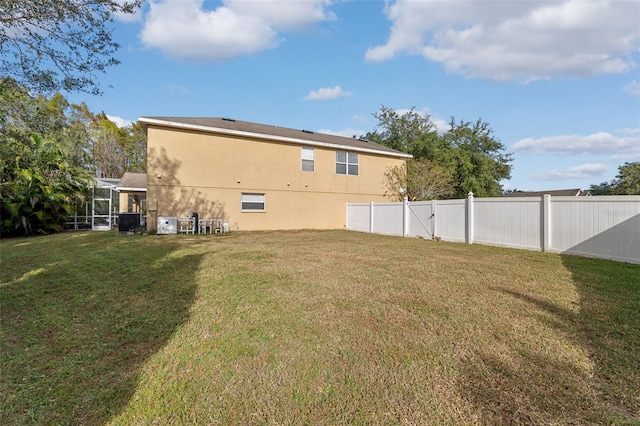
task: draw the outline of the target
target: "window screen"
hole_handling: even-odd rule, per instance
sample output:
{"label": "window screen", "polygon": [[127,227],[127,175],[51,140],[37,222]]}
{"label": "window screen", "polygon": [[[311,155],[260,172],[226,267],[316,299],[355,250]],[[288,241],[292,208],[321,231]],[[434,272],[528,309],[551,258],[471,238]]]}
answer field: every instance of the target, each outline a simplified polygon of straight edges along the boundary
{"label": "window screen", "polygon": [[336,151],[336,174],[355,175],[359,174],[358,153],[349,153],[341,151]]}
{"label": "window screen", "polygon": [[241,211],[265,211],[266,204],[265,201],[265,194],[245,193],[241,193]]}
{"label": "window screen", "polygon": [[302,147],[301,151],[302,171],[314,172],[314,162],[315,152],[314,148]]}

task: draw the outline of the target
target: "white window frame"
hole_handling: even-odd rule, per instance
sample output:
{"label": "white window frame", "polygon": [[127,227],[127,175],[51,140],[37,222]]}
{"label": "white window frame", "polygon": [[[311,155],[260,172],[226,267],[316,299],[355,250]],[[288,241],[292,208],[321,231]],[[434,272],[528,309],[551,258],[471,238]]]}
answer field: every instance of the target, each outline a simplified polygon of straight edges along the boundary
{"label": "white window frame", "polygon": [[[301,149],[301,170],[305,172],[315,172],[315,149],[311,147],[304,147],[304,145]],[[305,164],[311,165],[311,170],[305,170]]]}
{"label": "white window frame", "polygon": [[[241,212],[266,212],[266,197],[265,193],[241,193]],[[262,208],[257,207],[258,204],[262,204]]]}
{"label": "white window frame", "polygon": [[[359,157],[358,153],[349,152],[345,151],[336,151],[336,174],[344,175],[359,176]],[[339,166],[344,166],[344,174],[338,170]],[[340,154],[344,155],[344,161],[342,161],[338,158],[342,155]],[[355,167],[355,173],[352,171]]]}

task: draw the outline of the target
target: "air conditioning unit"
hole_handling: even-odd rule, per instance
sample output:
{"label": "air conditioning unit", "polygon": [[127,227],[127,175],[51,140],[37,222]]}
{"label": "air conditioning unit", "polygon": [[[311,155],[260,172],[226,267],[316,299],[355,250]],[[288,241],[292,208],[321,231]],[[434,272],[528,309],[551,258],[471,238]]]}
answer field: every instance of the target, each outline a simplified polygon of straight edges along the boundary
{"label": "air conditioning unit", "polygon": [[157,234],[177,234],[177,217],[158,217],[157,222]]}
{"label": "air conditioning unit", "polygon": [[118,226],[120,233],[134,232],[138,230],[141,226],[141,213],[123,212],[119,213]]}

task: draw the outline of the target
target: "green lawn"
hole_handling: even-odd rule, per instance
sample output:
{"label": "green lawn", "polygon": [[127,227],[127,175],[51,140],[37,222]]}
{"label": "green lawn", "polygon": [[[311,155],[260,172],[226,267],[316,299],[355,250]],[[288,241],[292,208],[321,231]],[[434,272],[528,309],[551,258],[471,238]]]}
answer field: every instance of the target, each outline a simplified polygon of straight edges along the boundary
{"label": "green lawn", "polygon": [[372,235],[342,231],[236,233],[211,236],[130,236],[97,232],[75,233],[1,241],[0,299],[1,329],[0,425],[43,424],[491,424],[640,424],[640,265],[501,248]]}

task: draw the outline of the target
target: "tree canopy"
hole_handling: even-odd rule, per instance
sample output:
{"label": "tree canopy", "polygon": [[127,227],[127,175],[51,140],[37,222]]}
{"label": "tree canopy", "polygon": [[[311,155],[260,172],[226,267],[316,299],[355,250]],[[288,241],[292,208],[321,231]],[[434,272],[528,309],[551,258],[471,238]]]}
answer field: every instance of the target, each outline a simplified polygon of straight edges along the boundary
{"label": "tree canopy", "polygon": [[425,139],[431,140],[437,137],[436,127],[429,115],[424,115],[420,114],[413,109],[403,114],[383,105],[380,110],[372,114],[378,121],[377,129],[373,132],[368,133],[366,138],[374,142],[382,144],[396,150],[414,154],[420,147],[425,145]]}
{"label": "tree canopy", "polygon": [[1,198],[2,216],[1,229],[3,234],[23,234],[47,233],[60,231],[64,222],[74,211],[76,205],[83,200],[89,186],[90,176],[85,170],[70,165],[63,150],[54,141],[48,140],[33,132],[27,141],[10,138],[2,140],[0,155],[2,159],[0,166],[0,175],[2,183]]}
{"label": "tree canopy", "polygon": [[120,63],[114,56],[119,46],[112,38],[112,30],[110,26],[116,14],[134,13],[143,0],[3,0],[0,4],[0,75],[11,76],[21,85],[35,92],[51,93],[57,91],[80,91],[96,94],[100,93],[100,87],[96,80],[96,73],[103,72],[109,67]]}
{"label": "tree canopy", "polygon": [[87,193],[93,176],[120,178],[125,171],[142,172],[146,169],[146,142],[141,126],[137,123],[121,128],[109,120],[104,113],[93,114],[85,104],[77,105],[70,104],[61,94],[56,93],[50,97],[30,95],[28,90],[11,79],[0,79],[0,216],[0,234],[7,235],[45,233],[57,231]]}
{"label": "tree canopy", "polygon": [[640,162],[625,162],[623,165],[619,166],[616,178],[609,182],[605,182],[595,185],[591,185],[590,190],[593,195],[640,195]]}
{"label": "tree canopy", "polygon": [[[512,154],[506,153],[504,145],[495,137],[489,124],[479,119],[475,122],[457,121],[452,117],[447,131],[439,135],[430,116],[417,113],[413,108],[408,112],[401,114],[390,108],[383,105],[379,111],[372,115],[378,120],[377,128],[366,135],[367,139],[413,155],[414,161],[408,162],[404,177],[399,170],[389,170],[386,182],[388,193],[398,194],[403,191],[411,193],[416,200],[448,197],[465,198],[470,191],[481,197],[497,196],[501,194],[500,180],[510,178]],[[412,183],[423,182],[416,187],[411,187]],[[430,182],[426,186],[430,190],[424,191],[425,182]],[[406,186],[400,187],[402,181]]]}

